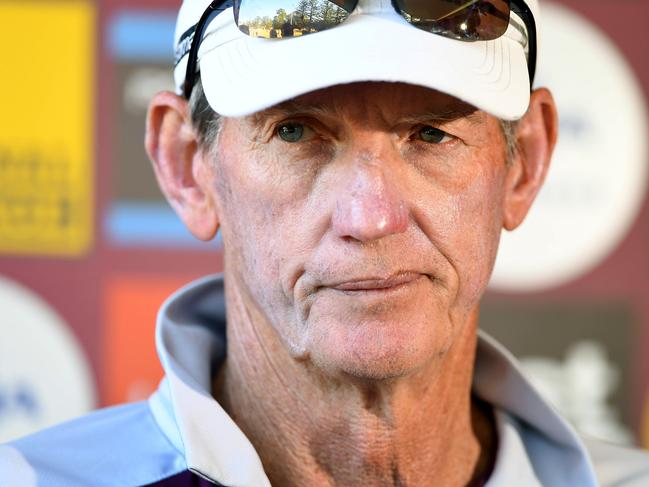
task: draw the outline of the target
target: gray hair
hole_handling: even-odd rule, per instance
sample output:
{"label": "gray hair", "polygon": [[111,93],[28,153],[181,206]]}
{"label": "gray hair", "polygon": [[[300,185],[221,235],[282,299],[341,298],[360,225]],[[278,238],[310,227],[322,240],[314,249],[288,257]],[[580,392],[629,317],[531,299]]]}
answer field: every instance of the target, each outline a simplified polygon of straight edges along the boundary
{"label": "gray hair", "polygon": [[519,147],[516,133],[518,126],[518,121],[512,121],[500,120],[500,124],[505,143],[505,160],[507,165],[512,165],[514,158],[519,154]]}
{"label": "gray hair", "polygon": [[192,125],[197,134],[199,146],[204,149],[211,150],[216,143],[222,127],[221,118],[211,107],[208,102],[204,93],[201,80],[199,76],[194,85],[190,99],[189,104]]}
{"label": "gray hair", "polygon": [[[189,103],[192,124],[197,133],[199,146],[208,150],[212,149],[217,141],[222,127],[221,118],[210,106],[205,96],[200,76],[195,83]],[[518,153],[519,149],[516,136],[518,121],[510,121],[500,120],[500,125],[505,144],[505,160],[507,165],[510,165]]]}

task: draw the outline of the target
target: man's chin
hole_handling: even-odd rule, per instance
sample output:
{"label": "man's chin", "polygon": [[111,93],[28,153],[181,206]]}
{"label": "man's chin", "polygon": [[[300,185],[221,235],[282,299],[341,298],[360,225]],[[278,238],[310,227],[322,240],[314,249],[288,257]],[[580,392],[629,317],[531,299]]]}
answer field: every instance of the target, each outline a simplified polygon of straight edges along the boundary
{"label": "man's chin", "polygon": [[382,364],[375,363],[371,364],[363,363],[365,364],[341,364],[340,371],[340,375],[352,381],[365,382],[391,382],[409,377],[421,367],[415,367],[411,364],[398,364],[394,363]]}
{"label": "man's chin", "polygon": [[[375,329],[370,332],[353,337],[349,337],[345,340],[333,340],[312,351],[311,356],[315,365],[331,374],[361,380],[384,381],[404,378],[420,370],[442,351],[444,344],[436,342],[435,337],[419,334],[405,333],[396,335],[395,333],[384,333]],[[407,331],[411,332],[418,327],[414,326]]]}

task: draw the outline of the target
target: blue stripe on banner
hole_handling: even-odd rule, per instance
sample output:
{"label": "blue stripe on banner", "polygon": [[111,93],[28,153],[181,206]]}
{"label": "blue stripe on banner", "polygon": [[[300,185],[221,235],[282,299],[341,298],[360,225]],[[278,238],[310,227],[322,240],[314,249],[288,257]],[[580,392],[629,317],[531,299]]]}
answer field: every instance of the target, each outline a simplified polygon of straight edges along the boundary
{"label": "blue stripe on banner", "polygon": [[105,221],[105,230],[110,241],[116,245],[136,247],[175,247],[197,249],[208,249],[221,248],[220,233],[214,241],[207,243],[197,240],[185,227],[173,210],[165,203],[122,202],[114,203],[109,209]]}
{"label": "blue stripe on banner", "polygon": [[160,10],[156,11],[123,11],[111,20],[108,30],[108,45],[113,56],[120,60],[135,61],[158,61],[166,63],[173,63],[173,44],[176,16],[176,12]]}

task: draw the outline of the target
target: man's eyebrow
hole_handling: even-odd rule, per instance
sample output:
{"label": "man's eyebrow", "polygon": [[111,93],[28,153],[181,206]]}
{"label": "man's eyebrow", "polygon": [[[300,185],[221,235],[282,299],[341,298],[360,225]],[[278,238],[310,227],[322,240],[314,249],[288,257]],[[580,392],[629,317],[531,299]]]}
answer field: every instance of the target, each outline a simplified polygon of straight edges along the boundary
{"label": "man's eyebrow", "polygon": [[318,116],[331,115],[331,108],[326,108],[325,104],[311,103],[305,103],[295,100],[289,100],[276,105],[256,113],[250,117],[255,125],[261,125],[270,118],[276,119],[289,116],[302,115]]}
{"label": "man's eyebrow", "polygon": [[415,115],[404,117],[401,122],[413,124],[422,123],[439,123],[452,122],[456,120],[463,119],[471,125],[476,126],[480,124],[484,119],[484,113],[469,105],[464,106],[466,107],[444,110],[433,110],[425,111]]}
{"label": "man's eyebrow", "polygon": [[[331,116],[332,112],[332,108],[326,104],[314,103],[305,103],[298,100],[288,100],[286,101],[261,111],[251,116],[252,122],[258,126],[262,125],[269,119],[274,119],[299,115],[312,116]],[[451,122],[463,118],[472,126],[480,125],[484,118],[484,113],[472,106],[467,104],[459,105],[461,106],[445,109],[435,109],[423,111],[414,115],[409,115],[400,119],[401,122],[414,124],[423,123],[437,123]]]}

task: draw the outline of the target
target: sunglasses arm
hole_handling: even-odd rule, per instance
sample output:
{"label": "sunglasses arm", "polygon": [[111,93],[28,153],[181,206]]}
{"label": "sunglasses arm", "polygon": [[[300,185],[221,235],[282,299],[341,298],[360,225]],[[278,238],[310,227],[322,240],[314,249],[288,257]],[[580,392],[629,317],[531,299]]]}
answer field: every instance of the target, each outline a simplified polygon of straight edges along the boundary
{"label": "sunglasses arm", "polygon": [[[534,16],[526,3],[522,0],[511,0],[510,4],[512,12],[516,14],[523,22],[524,26],[525,36],[527,41],[524,46],[527,47],[527,57],[530,86],[531,90],[534,81],[537,62],[537,28]],[[517,30],[521,31],[521,26],[516,22],[511,22]]]}
{"label": "sunglasses arm", "polygon": [[205,29],[214,13],[219,14],[223,11],[233,6],[232,0],[214,0],[205,11],[197,24],[193,27],[194,31],[192,36],[191,47],[189,54],[185,79],[183,86],[183,93],[185,98],[189,101],[195,82],[199,49]]}

